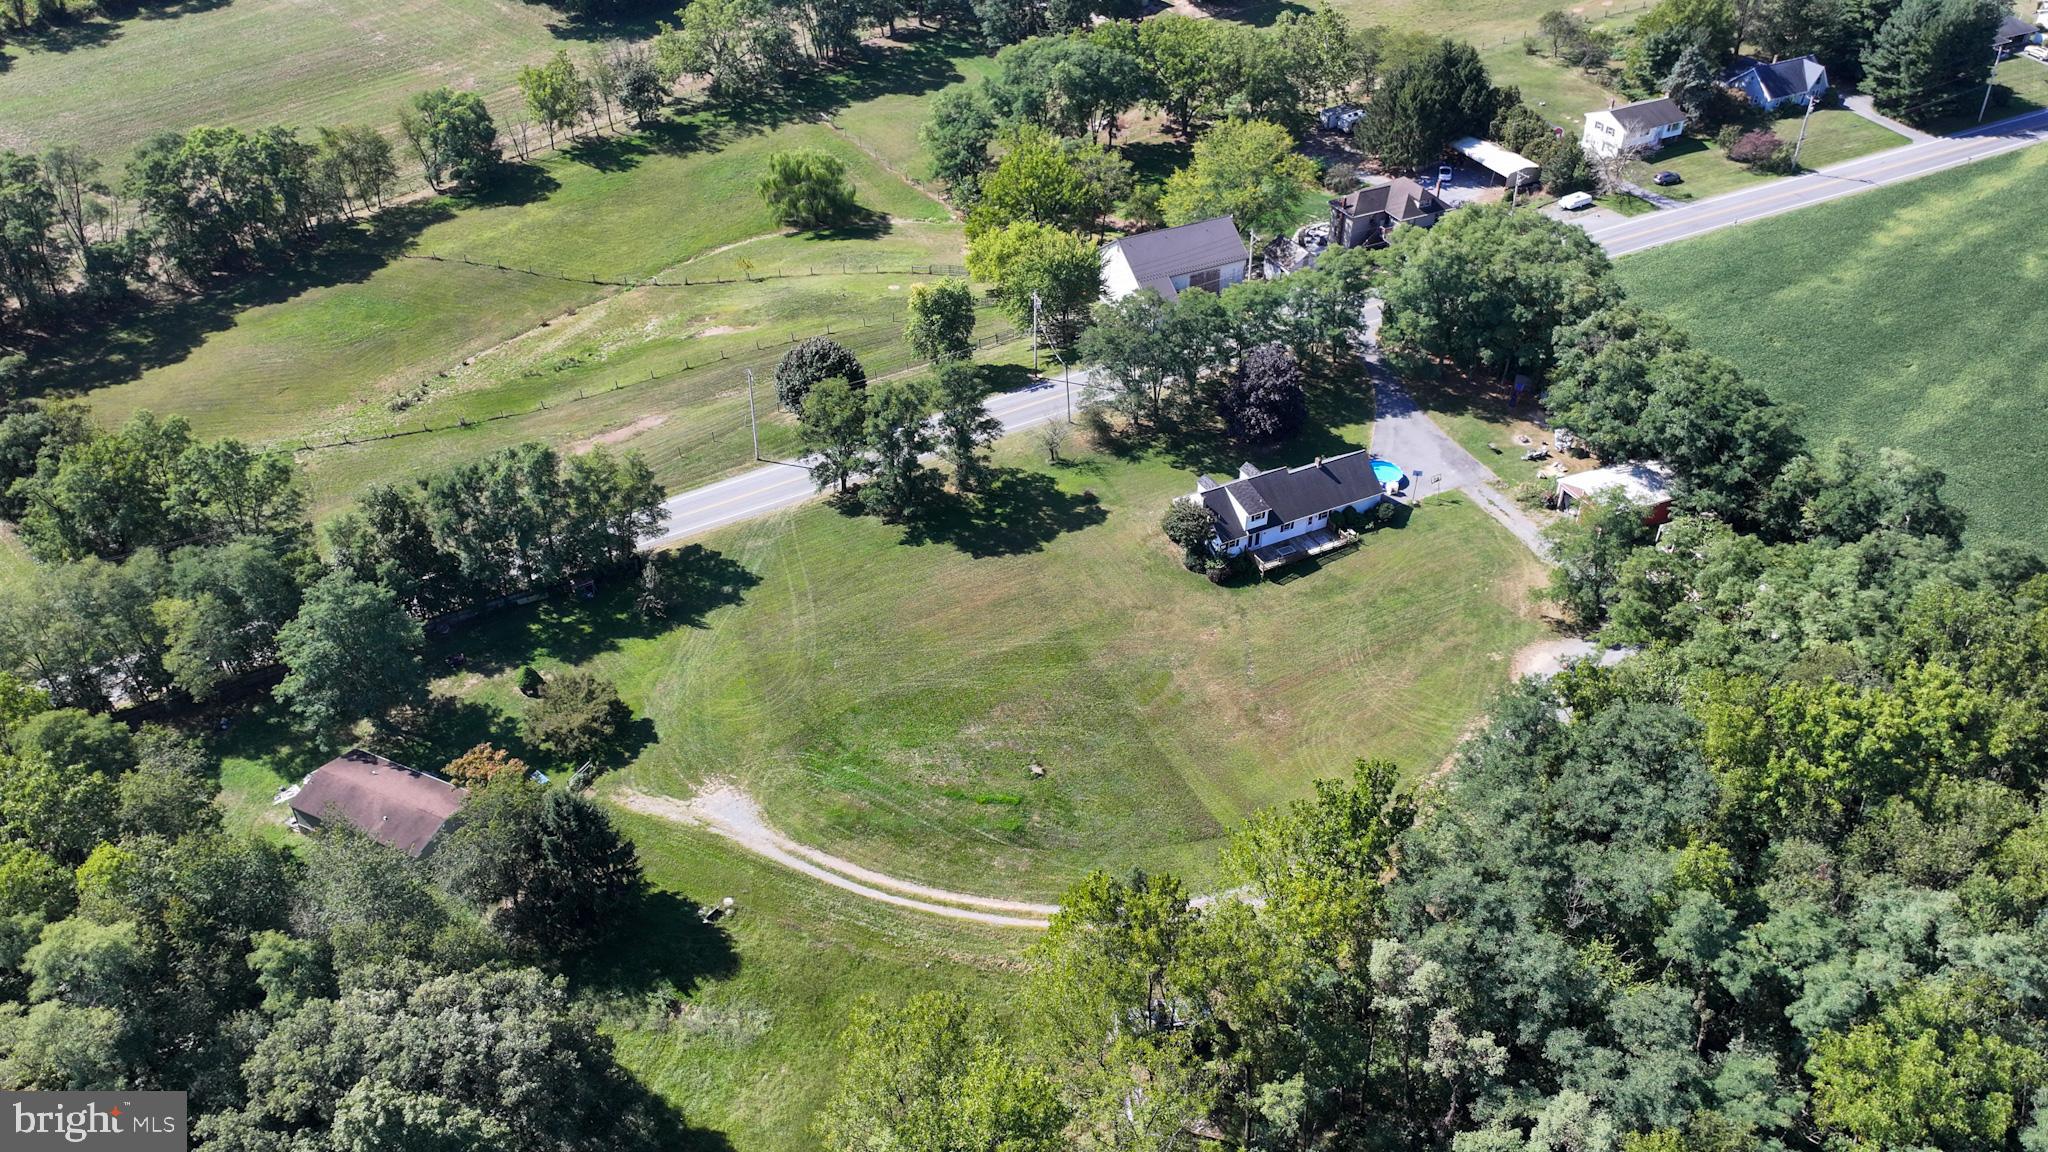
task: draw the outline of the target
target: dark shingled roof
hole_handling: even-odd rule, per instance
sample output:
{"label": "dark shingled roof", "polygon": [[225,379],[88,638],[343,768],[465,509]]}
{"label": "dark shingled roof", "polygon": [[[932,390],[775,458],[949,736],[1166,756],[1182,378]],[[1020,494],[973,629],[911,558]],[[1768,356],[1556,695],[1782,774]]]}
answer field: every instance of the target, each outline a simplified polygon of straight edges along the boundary
{"label": "dark shingled roof", "polygon": [[1171,298],[1171,278],[1245,262],[1250,255],[1230,215],[1225,215],[1174,227],[1133,234],[1113,242],[1110,247],[1121,252],[1139,286],[1152,287]]}
{"label": "dark shingled roof", "polygon": [[330,810],[373,838],[418,858],[465,801],[468,792],[441,778],[421,772],[360,749],[352,749],[311,772],[289,803],[298,819],[310,825],[322,824]]}
{"label": "dark shingled roof", "polygon": [[1440,207],[1435,196],[1414,180],[1403,177],[1396,177],[1383,184],[1360,188],[1342,197],[1330,201],[1332,206],[1349,216],[1369,215],[1384,212],[1398,222],[1438,211]]}
{"label": "dark shingled roof", "polygon": [[1993,41],[1994,45],[2002,45],[2011,41],[2028,39],[2041,30],[2037,26],[2008,13],[2003,19]]}
{"label": "dark shingled roof", "polygon": [[1201,500],[1219,520],[1221,540],[1230,541],[1248,534],[1229,498],[1232,494],[1251,512],[1263,506],[1272,512],[1268,527],[1297,521],[1381,494],[1385,486],[1373,475],[1371,454],[1364,449],[1299,467],[1259,473],[1201,493]]}
{"label": "dark shingled roof", "polygon": [[1826,69],[1812,55],[1768,63],[1745,57],[1738,57],[1737,62],[1727,73],[1726,83],[1739,84],[1742,78],[1753,71],[1767,99],[1776,100],[1809,92],[1817,81],[1825,83],[1827,76]]}
{"label": "dark shingled roof", "polygon": [[1644,130],[1678,122],[1687,118],[1680,106],[1667,97],[1658,97],[1620,106],[1607,110],[1620,124],[1632,134]]}

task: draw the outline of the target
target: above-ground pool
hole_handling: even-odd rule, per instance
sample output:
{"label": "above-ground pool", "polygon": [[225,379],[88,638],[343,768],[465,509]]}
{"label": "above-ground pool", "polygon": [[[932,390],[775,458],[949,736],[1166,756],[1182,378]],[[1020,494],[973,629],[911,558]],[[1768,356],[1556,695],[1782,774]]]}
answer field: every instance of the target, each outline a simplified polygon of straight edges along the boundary
{"label": "above-ground pool", "polygon": [[1376,479],[1384,485],[1392,485],[1398,488],[1403,487],[1407,484],[1407,475],[1400,466],[1384,459],[1374,458],[1371,462],[1372,471]]}

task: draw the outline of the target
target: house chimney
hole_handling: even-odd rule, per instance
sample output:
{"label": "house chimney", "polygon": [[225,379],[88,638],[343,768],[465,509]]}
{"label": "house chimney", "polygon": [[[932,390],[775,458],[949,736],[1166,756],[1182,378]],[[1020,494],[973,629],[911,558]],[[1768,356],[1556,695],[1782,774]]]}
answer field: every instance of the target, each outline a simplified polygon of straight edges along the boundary
{"label": "house chimney", "polygon": [[1322,455],[1318,454],[1315,458],[1314,463],[1316,467],[1320,469],[1323,465],[1324,460]]}

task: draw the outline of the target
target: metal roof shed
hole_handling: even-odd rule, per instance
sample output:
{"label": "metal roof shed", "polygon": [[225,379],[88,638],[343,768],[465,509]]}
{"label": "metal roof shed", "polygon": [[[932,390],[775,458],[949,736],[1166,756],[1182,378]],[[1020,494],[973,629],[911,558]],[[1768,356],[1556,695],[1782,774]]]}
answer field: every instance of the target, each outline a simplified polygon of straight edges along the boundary
{"label": "metal roof shed", "polygon": [[1528,158],[1491,142],[1474,137],[1465,137],[1453,142],[1453,147],[1472,161],[1486,168],[1511,185],[1535,183],[1539,178],[1541,166]]}

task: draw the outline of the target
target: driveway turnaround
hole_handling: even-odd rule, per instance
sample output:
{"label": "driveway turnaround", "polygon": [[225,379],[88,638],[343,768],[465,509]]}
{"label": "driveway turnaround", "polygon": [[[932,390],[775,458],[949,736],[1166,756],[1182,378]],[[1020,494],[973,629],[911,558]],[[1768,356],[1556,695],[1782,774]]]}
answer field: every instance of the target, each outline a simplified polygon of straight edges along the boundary
{"label": "driveway turnaround", "polygon": [[[642,540],[643,546],[659,547],[744,520],[800,505],[817,493],[808,471],[813,459],[806,457],[793,462],[769,462],[721,481],[672,495],[664,503],[665,519],[660,529]],[[1005,433],[1020,431],[1068,416],[1068,389],[1065,381],[1055,378],[1040,380],[1024,388],[990,397],[987,408],[1003,423]],[[1089,388],[1086,370],[1075,370],[1072,380],[1072,407],[1078,412]]]}
{"label": "driveway turnaround", "polygon": [[2048,138],[2048,110],[2042,110],[1950,136],[1907,145],[1806,174],[1738,190],[1682,206],[1613,222],[1594,223],[1586,231],[1613,256],[1620,256],[1925,175],[2036,144]]}

